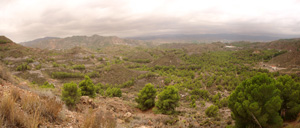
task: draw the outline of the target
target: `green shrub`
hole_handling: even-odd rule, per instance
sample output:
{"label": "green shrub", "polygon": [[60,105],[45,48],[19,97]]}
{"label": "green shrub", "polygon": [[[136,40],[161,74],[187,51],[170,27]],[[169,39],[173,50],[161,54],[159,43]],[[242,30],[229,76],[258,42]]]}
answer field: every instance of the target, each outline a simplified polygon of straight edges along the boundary
{"label": "green shrub", "polygon": [[91,79],[89,78],[91,77],[85,76],[85,80],[84,80],[79,83],[79,87],[81,90],[81,94],[86,96],[93,97],[91,98],[95,97],[95,88],[93,83]]}
{"label": "green shrub", "polygon": [[217,103],[215,102],[219,101],[220,97],[221,99],[221,95],[222,94],[218,93],[211,98],[212,102]]}
{"label": "green shrub", "polygon": [[0,44],[5,44],[10,42],[6,40],[0,40]]}
{"label": "green shrub", "polygon": [[104,95],[103,85],[100,83],[99,83],[95,85],[95,92],[101,95]]}
{"label": "green shrub", "polygon": [[219,109],[217,106],[213,105],[212,105],[205,110],[205,114],[209,117],[216,117],[218,115]]}
{"label": "green shrub", "polygon": [[53,62],[53,67],[59,67],[59,63],[58,65],[56,62]]}
{"label": "green shrub", "polygon": [[129,87],[134,85],[135,81],[135,79],[133,77],[131,80],[127,81],[120,86],[123,87]]}
{"label": "green shrub", "polygon": [[175,108],[179,106],[178,101],[179,103],[179,98],[180,98],[179,96],[178,89],[177,89],[173,86],[167,86],[163,91],[159,93],[158,97],[158,101],[157,101],[155,106],[157,107],[159,113],[168,114],[173,114],[175,112]]}
{"label": "green shrub", "polygon": [[164,83],[165,85],[169,85],[171,83],[172,79],[168,77],[164,79]]}
{"label": "green shrub", "polygon": [[138,63],[150,63],[152,61],[148,59],[133,59],[135,60],[130,60],[130,61]]}
{"label": "green shrub", "polygon": [[43,88],[54,88],[56,87],[52,84],[49,84],[47,80],[45,83],[44,81],[44,84],[39,87]]}
{"label": "green shrub", "polygon": [[138,78],[139,79],[147,78],[154,77],[158,76],[158,75],[152,72],[147,72],[149,73],[139,75]]}
{"label": "green shrub", "polygon": [[22,71],[29,70],[31,69],[29,65],[27,64],[29,63],[24,63],[22,64],[18,66],[17,66],[16,70],[18,71]]}
{"label": "green shrub", "polygon": [[138,108],[139,108],[144,111],[145,110],[149,109],[155,106],[156,89],[154,87],[151,83],[147,84],[146,84],[144,88],[138,93],[138,97],[134,100],[138,103]]}
{"label": "green shrub", "polygon": [[122,93],[120,88],[109,88],[111,87],[107,88],[106,93],[107,96],[112,97],[122,97]]}
{"label": "green shrub", "polygon": [[42,66],[40,65],[42,64],[40,64],[36,66],[36,70],[40,70]]}
{"label": "green shrub", "polygon": [[79,70],[84,70],[85,69],[85,65],[81,64],[83,65],[76,65],[72,66],[72,69]]}
{"label": "green shrub", "polygon": [[99,56],[98,61],[103,61],[103,59],[104,58],[100,57]]}
{"label": "green shrub", "polygon": [[86,74],[86,75],[90,77],[91,78],[99,77],[100,76],[99,72],[95,71],[93,71]]}
{"label": "green shrub", "polygon": [[189,105],[193,108],[196,108],[196,103],[195,98],[193,98],[191,104]]}
{"label": "green shrub", "polygon": [[228,106],[228,98],[224,98],[220,100],[220,104],[219,108],[226,107]]}
{"label": "green shrub", "polygon": [[82,78],[85,76],[81,73],[75,73],[61,72],[52,72],[52,76],[51,74],[52,78],[55,78],[62,79],[67,78]]}
{"label": "green shrub", "polygon": [[25,61],[28,63],[33,63],[35,61],[31,58],[29,58]]}
{"label": "green shrub", "polygon": [[80,89],[78,89],[77,84],[73,82],[69,83],[65,83],[63,86],[62,93],[62,100],[65,101],[66,105],[70,107],[72,107],[79,101],[81,96],[80,91]]}
{"label": "green shrub", "polygon": [[140,68],[142,66],[139,64],[134,64],[130,65],[126,66],[126,67],[131,69],[136,68]]}
{"label": "green shrub", "polygon": [[210,95],[208,91],[207,90],[203,90],[196,88],[197,89],[193,89],[190,93],[192,95],[196,95],[204,99],[205,99],[209,98],[209,94]]}

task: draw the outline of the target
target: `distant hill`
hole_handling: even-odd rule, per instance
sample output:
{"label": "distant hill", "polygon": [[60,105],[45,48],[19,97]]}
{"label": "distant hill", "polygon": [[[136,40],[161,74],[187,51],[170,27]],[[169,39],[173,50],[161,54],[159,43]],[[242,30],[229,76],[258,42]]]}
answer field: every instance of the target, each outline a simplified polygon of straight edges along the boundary
{"label": "distant hill", "polygon": [[275,49],[281,50],[296,51],[300,51],[300,38],[294,38],[292,39],[282,39],[274,41],[264,44],[265,49],[266,48]]}
{"label": "distant hill", "polygon": [[143,41],[138,40],[126,39],[119,38],[115,36],[104,36],[95,35],[91,36],[75,36],[63,38],[51,37],[42,38],[31,41],[26,42],[22,42],[21,44],[28,47],[38,48],[47,49],[69,49],[75,47],[83,47],[95,49],[98,48],[102,48],[108,46],[118,45],[137,46],[144,46],[151,45],[151,43]]}
{"label": "distant hill", "polygon": [[269,63],[274,64],[275,64],[286,67],[299,67],[296,65],[300,65],[300,38],[297,38],[293,39],[282,39],[263,44],[264,49],[265,48],[271,49],[284,50],[288,52],[284,54],[279,56],[274,57]]}
{"label": "distant hill", "polygon": [[176,34],[172,35],[162,35],[148,36],[130,37],[127,38],[131,39],[146,40],[169,41],[173,41],[178,43],[190,41],[189,42],[211,42],[218,41],[225,42],[244,41],[258,41],[263,42],[277,40],[281,38],[288,38],[283,36],[282,37],[276,36],[277,37],[269,36],[257,36],[249,35],[231,34],[194,34],[190,35],[180,34]]}

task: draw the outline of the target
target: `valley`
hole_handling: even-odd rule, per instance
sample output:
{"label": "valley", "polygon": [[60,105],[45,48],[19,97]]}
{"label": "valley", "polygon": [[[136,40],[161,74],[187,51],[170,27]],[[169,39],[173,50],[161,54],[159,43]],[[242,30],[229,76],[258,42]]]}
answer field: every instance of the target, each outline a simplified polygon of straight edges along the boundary
{"label": "valley", "polygon": [[[239,41],[231,43],[212,42],[208,43],[167,43],[163,44],[146,41],[113,37],[104,37],[96,35],[90,37],[82,36],[76,36],[64,38],[50,38],[17,44],[4,36],[0,37],[0,115],[0,126],[13,127],[108,127],[129,128],[133,127],[140,128],[183,128],[187,127],[230,128],[236,126],[237,117],[232,117],[232,109],[238,105],[232,105],[233,99],[228,98],[245,83],[259,76],[269,78],[276,83],[285,75],[289,76],[289,80],[299,88],[300,76],[300,39],[285,39],[267,42],[247,42]],[[141,110],[137,101],[140,91],[149,83],[156,89],[155,105],[146,110]],[[79,98],[69,105],[68,100],[64,99],[65,83],[76,85],[76,89],[87,83],[92,88],[92,95],[81,90]],[[161,111],[158,102],[166,91],[172,87],[178,93],[178,101],[172,105],[173,99],[163,108],[169,111]],[[297,115],[295,119],[284,119],[279,127],[300,127],[299,121],[300,119]],[[295,95],[300,100],[300,91]],[[71,98],[76,98],[77,94],[73,94]],[[253,127],[259,125],[254,123]],[[177,97],[176,93],[172,97]],[[297,100],[296,105],[300,104]]]}

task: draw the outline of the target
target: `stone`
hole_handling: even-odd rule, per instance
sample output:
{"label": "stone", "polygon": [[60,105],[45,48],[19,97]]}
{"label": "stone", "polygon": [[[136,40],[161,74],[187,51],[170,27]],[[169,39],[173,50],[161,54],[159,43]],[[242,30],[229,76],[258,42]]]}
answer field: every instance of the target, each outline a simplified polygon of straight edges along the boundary
{"label": "stone", "polygon": [[149,120],[148,123],[148,125],[152,126],[151,125],[153,124],[151,120]]}
{"label": "stone", "polygon": [[125,119],[126,118],[130,118],[132,115],[132,113],[128,112],[124,114]]}
{"label": "stone", "polygon": [[117,123],[120,124],[126,122],[124,120],[118,119],[117,118]]}

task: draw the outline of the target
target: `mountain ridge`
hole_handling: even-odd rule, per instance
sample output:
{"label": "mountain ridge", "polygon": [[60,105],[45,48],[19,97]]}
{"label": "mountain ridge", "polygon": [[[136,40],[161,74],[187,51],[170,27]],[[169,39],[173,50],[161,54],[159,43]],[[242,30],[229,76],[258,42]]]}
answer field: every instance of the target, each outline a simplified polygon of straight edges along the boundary
{"label": "mountain ridge", "polygon": [[36,48],[47,49],[69,49],[75,47],[83,47],[90,48],[94,49],[101,48],[108,46],[119,45],[138,46],[142,46],[149,45],[144,41],[128,39],[123,39],[116,36],[105,36],[93,35],[91,36],[74,36],[62,38],[54,37],[49,37],[41,38],[34,40],[26,42],[24,42],[20,43],[24,46]]}
{"label": "mountain ridge", "polygon": [[235,34],[164,34],[166,35],[161,35],[145,36],[127,37],[129,39],[148,40],[168,40],[186,41],[202,41],[206,42],[217,41],[229,42],[240,41],[257,41],[264,42],[278,40],[284,38],[294,38],[291,36],[286,36],[282,35],[276,36],[255,35],[251,35]]}

